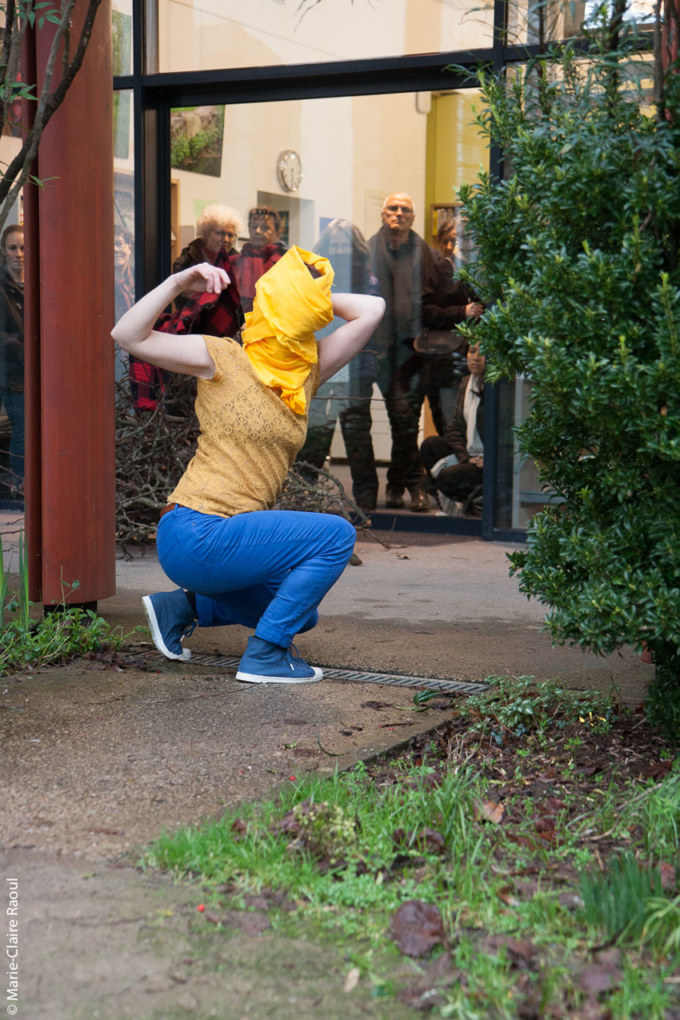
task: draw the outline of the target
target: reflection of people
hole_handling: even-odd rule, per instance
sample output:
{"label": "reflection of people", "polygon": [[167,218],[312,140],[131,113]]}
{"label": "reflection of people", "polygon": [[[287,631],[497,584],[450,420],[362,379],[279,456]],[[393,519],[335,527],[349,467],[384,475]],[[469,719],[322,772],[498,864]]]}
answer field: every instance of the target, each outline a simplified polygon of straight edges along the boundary
{"label": "reflection of people", "polygon": [[234,266],[243,310],[247,312],[251,310],[255,293],[255,286],[258,279],[280,259],[286,250],[286,246],[280,239],[282,225],[280,215],[273,207],[267,206],[251,208],[248,217],[249,239],[243,246]]}
{"label": "reflection of people", "polygon": [[483,475],[483,410],[485,358],[478,345],[469,346],[467,358],[470,374],[461,381],[454,413],[448,425],[444,436],[432,436],[425,439],[420,448],[422,462],[428,471],[431,491],[438,491],[443,508],[454,515],[460,515],[473,493],[481,488]]}
{"label": "reflection of people", "polygon": [[118,224],[114,231],[114,261],[115,283],[115,311],[116,321],[134,302],[135,293],[134,280],[134,274],[132,266],[133,239],[129,231]]}
{"label": "reflection of people", "polygon": [[[319,384],[334,375],[363,345],[383,314],[384,303],[376,296],[331,294],[332,272],[327,260],[294,247],[259,281],[253,310],[242,336],[243,343],[197,335],[169,336],[152,328],[161,310],[183,290],[220,295],[230,282],[223,269],[205,263],[173,275],[138,302],[115,326],[112,336],[126,350],[164,369],[197,377],[196,409],[201,430],[196,453],[161,515],[157,536],[158,557],[166,573],[181,588],[144,597],[155,646],[170,659],[187,659],[190,655],[180,642],[195,627],[238,623],[254,628],[236,678],[249,682],[298,683],[321,679],[321,671],[304,663],[291,648],[294,635],[316,625],[318,604],[342,572],[352,553],[355,529],[338,515],[272,510],[288,470],[304,440],[309,400]],[[335,314],[346,320],[343,326],[317,343],[313,331],[327,325]]]}
{"label": "reflection of people", "polygon": [[[135,296],[134,275],[132,264],[133,240],[129,231],[119,225],[114,230],[115,313],[117,319],[133,305]],[[127,369],[132,400],[135,412],[153,411],[163,396],[165,388],[163,377],[159,369],[129,355]]]}
{"label": "reflection of people", "polygon": [[[459,384],[466,373],[466,354],[467,344],[461,340],[460,344],[452,353],[427,358],[423,365],[423,391],[428,401],[434,426],[439,436],[444,435],[446,426],[454,411]],[[457,239],[456,222],[450,218],[440,226],[435,239],[435,250],[444,257],[449,284],[444,300],[449,313],[446,326],[455,334],[457,325],[470,318],[479,318],[483,311],[483,307],[468,284],[461,280],[454,268]]]}
{"label": "reflection of people", "polygon": [[444,257],[453,263],[456,244],[456,225],[454,219],[446,219],[440,226],[435,237],[435,249]]}
{"label": "reflection of people", "polygon": [[403,492],[406,488],[411,496],[410,509],[417,512],[429,509],[429,499],[423,488],[424,474],[418,451],[418,434],[420,414],[424,397],[423,358],[413,350],[413,341],[423,326],[434,329],[450,329],[457,320],[452,308],[446,307],[446,299],[451,287],[451,265],[432,250],[412,228],[415,214],[413,201],[408,194],[396,193],[385,198],[382,213],[382,227],[368,242],[374,270],[387,308],[385,316],[367,350],[353,367],[351,405],[345,416],[343,433],[348,456],[361,464],[361,477],[355,477],[353,488],[355,501],[366,510],[375,509],[378,484],[370,432],[371,424],[370,400],[374,381],[378,386],[385,402],[392,438],[391,457],[387,473],[386,506],[396,508],[404,506]]}
{"label": "reflection of people", "polygon": [[[177,273],[183,269],[206,261],[224,268],[229,272],[227,261],[228,256],[237,254],[235,243],[243,229],[240,215],[233,209],[222,204],[214,203],[203,208],[198,218],[196,226],[196,238],[183,248],[180,254],[173,263],[173,272]],[[181,306],[192,299],[194,295],[180,296],[174,304]]]}
{"label": "reflection of people", "polygon": [[[329,259],[335,272],[333,290],[342,293],[378,294],[378,284],[371,268],[368,246],[361,232],[349,220],[337,218],[331,221],[322,233],[315,247],[315,251]],[[350,365],[345,365],[340,371],[319,388],[310,405],[307,439],[298,456],[299,460],[321,468],[329,454],[338,417],[343,428],[343,414],[349,406],[349,381]],[[330,334],[341,325],[341,320],[335,320],[318,335],[319,339]],[[349,460],[350,471],[354,477],[354,460]]]}
{"label": "reflection of people", "polygon": [[25,443],[24,373],[24,232],[21,226],[13,224],[5,227],[0,240],[0,381],[0,394],[12,429],[9,446],[10,492],[19,495],[23,494]]}

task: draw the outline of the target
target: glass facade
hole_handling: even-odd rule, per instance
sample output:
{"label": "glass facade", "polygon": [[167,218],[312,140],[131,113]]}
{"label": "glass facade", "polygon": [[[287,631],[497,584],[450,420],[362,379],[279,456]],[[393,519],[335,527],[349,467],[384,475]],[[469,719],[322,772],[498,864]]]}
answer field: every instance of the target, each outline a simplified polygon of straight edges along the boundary
{"label": "glass facade", "polygon": [[392,0],[388,3],[375,3],[365,0],[247,0],[158,0],[158,34],[159,72],[171,72],[231,68],[256,67],[396,57],[414,54],[458,51],[491,46],[493,5],[489,0],[482,0],[472,9],[468,0]]}
{"label": "glass facade", "polygon": [[[408,281],[404,275],[401,286],[411,288],[411,274],[433,275],[428,262],[440,223],[456,216],[455,188],[475,179],[480,167],[488,166],[488,154],[473,123],[474,93],[456,91],[440,94],[410,93],[172,109],[171,116],[171,238],[173,261],[200,235],[196,225],[204,207],[223,203],[238,214],[239,236],[232,241],[240,256],[235,265],[245,311],[249,309],[253,234],[248,228],[250,210],[266,207],[275,210],[279,223],[276,241],[282,249],[295,245],[319,252],[333,232],[367,252],[367,268],[386,289],[388,266],[381,251],[383,203],[389,194],[407,194],[412,204],[408,254]],[[361,460],[372,443],[379,470],[382,499],[395,427],[390,428],[388,414],[414,414],[419,441],[432,426],[432,412],[441,429],[454,409],[457,385],[465,371],[465,357],[460,355],[454,371],[452,356],[426,360],[413,355],[409,341],[427,322],[429,300],[440,304],[438,321],[450,327],[456,321],[451,313],[452,265],[441,260],[441,272],[448,277],[435,296],[409,295],[408,321],[396,325],[398,351],[393,364],[383,350],[348,368],[315,399],[311,441],[303,456],[321,467],[326,455],[349,460],[354,476],[355,456]],[[361,489],[361,463],[355,480],[355,497],[369,509],[375,509],[375,480],[368,479],[369,496]],[[391,402],[398,385],[397,376],[408,376],[405,387],[408,400],[398,413]],[[342,253],[335,249],[331,256],[339,280],[353,286],[341,263]],[[458,252],[462,251],[464,232],[458,223]],[[391,300],[387,316],[397,314]],[[430,413],[421,420],[421,407]]]}
{"label": "glass facade", "polygon": [[[354,0],[184,0],[114,0],[114,53],[121,78],[116,107],[116,222],[138,236],[138,289],[152,285],[177,261],[208,242],[206,229],[227,249],[246,312],[255,273],[248,260],[249,250],[283,250],[293,244],[318,251],[326,242],[340,280],[359,250],[388,302],[388,317],[394,322],[409,304],[411,322],[399,327],[412,355],[414,340],[434,331],[430,305],[453,306],[454,297],[428,297],[423,288],[411,303],[416,273],[422,285],[422,260],[446,260],[453,273],[471,254],[456,196],[459,185],[475,182],[480,170],[498,172],[500,164],[473,124],[480,97],[465,75],[448,68],[474,65],[482,59],[499,67],[526,59],[526,48],[577,35],[596,8],[586,2],[551,4],[528,2],[470,4],[468,0],[397,0],[388,4]],[[486,388],[483,484],[474,503],[455,499],[446,506],[451,531],[465,531],[465,518],[487,538],[520,535],[549,496],[541,491],[535,466],[518,456],[513,431],[530,409],[531,380],[519,379]],[[371,446],[379,474],[378,508],[382,507],[390,485],[388,466],[395,456],[395,369],[387,375],[375,363],[350,366],[321,391],[312,407],[310,441],[303,452],[317,466],[329,457],[349,472],[357,450]],[[439,438],[456,407],[457,384],[468,369],[460,351],[437,363],[421,356],[415,373],[398,366],[410,431],[415,425],[418,444]],[[385,293],[385,266],[391,259],[380,250],[388,231],[388,199],[409,222],[401,241],[428,253],[410,259],[411,280],[393,273]],[[143,148],[135,165],[131,112],[137,96]],[[358,438],[347,425],[359,407],[371,431]],[[643,24],[649,8],[640,0],[633,17]],[[152,90],[142,96],[144,72],[154,76]],[[203,222],[214,206],[224,222]],[[136,66],[139,79],[134,93],[127,78]],[[467,316],[476,296],[466,295]],[[362,502],[352,470],[355,499]],[[128,43],[137,39],[136,59]]]}

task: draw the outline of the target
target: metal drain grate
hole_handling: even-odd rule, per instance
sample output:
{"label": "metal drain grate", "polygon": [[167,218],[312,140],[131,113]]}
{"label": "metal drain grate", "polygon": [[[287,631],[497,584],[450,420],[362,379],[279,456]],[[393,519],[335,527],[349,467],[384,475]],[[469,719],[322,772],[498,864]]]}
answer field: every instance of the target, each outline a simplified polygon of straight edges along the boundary
{"label": "metal drain grate", "polygon": [[[324,678],[351,683],[369,683],[409,688],[422,688],[443,693],[472,694],[488,691],[488,683],[401,675],[392,673],[367,672],[323,666]],[[228,657],[199,653],[195,653],[186,663],[191,666],[198,666],[237,671],[240,659],[236,657]],[[151,652],[146,658],[157,660],[164,660],[159,652]],[[178,661],[175,665],[181,665]]]}

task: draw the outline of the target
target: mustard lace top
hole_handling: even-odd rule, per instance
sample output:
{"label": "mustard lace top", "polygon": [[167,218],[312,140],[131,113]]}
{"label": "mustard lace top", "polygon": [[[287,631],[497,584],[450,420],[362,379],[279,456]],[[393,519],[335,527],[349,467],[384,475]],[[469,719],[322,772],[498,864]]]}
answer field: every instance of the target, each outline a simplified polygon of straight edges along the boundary
{"label": "mustard lace top", "polygon": [[217,370],[210,380],[198,379],[196,407],[200,428],[197,451],[168,500],[204,513],[227,517],[250,511],[271,509],[277,498],[287,473],[304,441],[307,428],[307,407],[318,386],[318,364],[312,365],[303,387],[307,406],[302,414],[295,413],[282,399],[280,395],[261,380],[242,347],[233,340],[205,336],[205,341]]}

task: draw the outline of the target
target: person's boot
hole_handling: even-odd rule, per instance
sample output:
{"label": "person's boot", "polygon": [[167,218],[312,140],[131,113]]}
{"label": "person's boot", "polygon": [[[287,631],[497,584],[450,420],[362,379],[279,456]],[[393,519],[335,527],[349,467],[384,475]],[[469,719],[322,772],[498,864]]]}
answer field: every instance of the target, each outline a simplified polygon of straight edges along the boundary
{"label": "person's boot", "polygon": [[386,508],[396,509],[404,507],[403,491],[393,486],[387,486],[385,504]]}
{"label": "person's boot", "polygon": [[242,681],[252,683],[308,683],[322,680],[323,672],[319,668],[310,666],[299,657],[294,646],[286,648],[254,636],[249,637],[246,651],[240,661],[236,679]]}
{"label": "person's boot", "polygon": [[146,595],[142,599],[148,620],[152,638],[157,649],[167,658],[186,661],[191,657],[191,651],[182,647],[182,639],[192,633],[196,625],[196,615],[188,595],[182,588],[169,592],[162,592]]}
{"label": "person's boot", "polygon": [[423,512],[428,510],[430,506],[430,502],[427,492],[420,486],[413,486],[408,488],[411,497],[410,508],[411,512]]}

